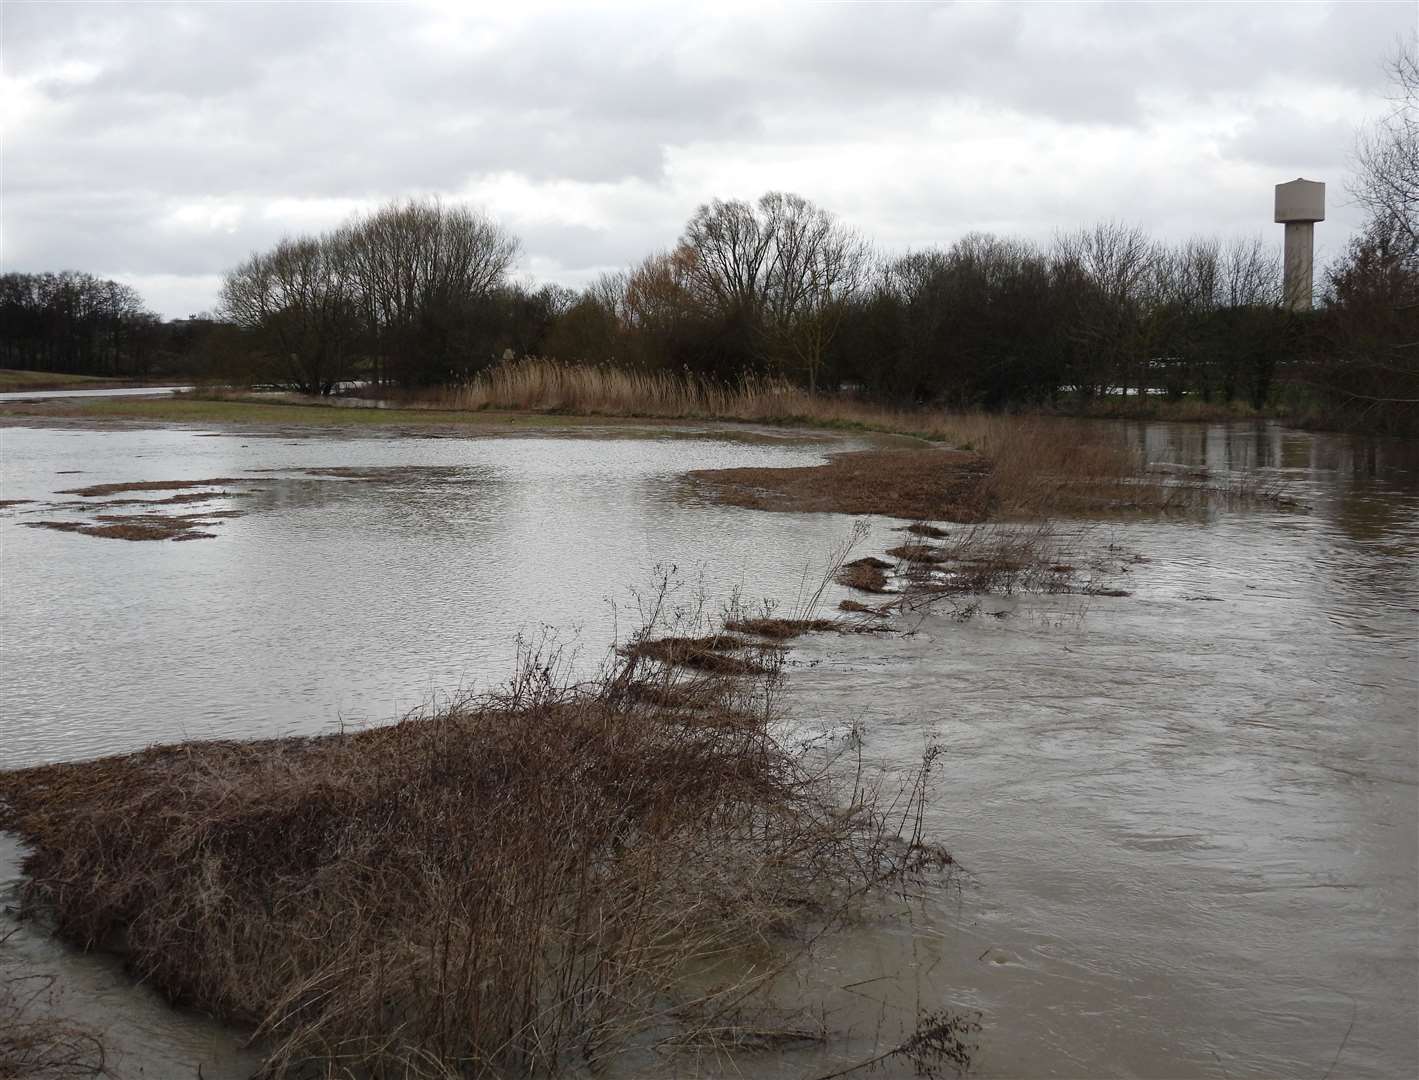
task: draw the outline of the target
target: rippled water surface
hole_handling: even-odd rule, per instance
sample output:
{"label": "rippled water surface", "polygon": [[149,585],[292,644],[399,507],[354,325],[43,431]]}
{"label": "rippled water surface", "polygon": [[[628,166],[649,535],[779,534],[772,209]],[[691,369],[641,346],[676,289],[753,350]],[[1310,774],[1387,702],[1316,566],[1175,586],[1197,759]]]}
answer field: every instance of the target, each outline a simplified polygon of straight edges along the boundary
{"label": "rippled water surface", "polygon": [[[1381,1077],[1419,1075],[1419,462],[1414,447],[1260,428],[1152,426],[1132,430],[1155,461],[1270,477],[1309,510],[1257,510],[1093,527],[1085,542],[1115,549],[1130,596],[991,599],[993,617],[920,619],[909,635],[806,638],[792,655],[790,707],[805,730],[861,721],[868,755],[892,768],[909,766],[931,742],[946,749],[930,823],[964,868],[909,926],[899,920],[855,931],[826,947],[806,980],[829,1000],[831,1024],[856,1034],[832,1053],[864,1055],[911,1024],[918,1009],[980,1009],[984,1024],[976,1066],[983,1076],[1326,1076]],[[647,586],[658,562],[718,600],[734,588],[791,604],[850,522],[834,515],[779,515],[702,504],[677,478],[692,467],[811,463],[851,442],[710,437],[434,439],[266,439],[175,430],[99,430],[1,429],[3,499],[36,499],[0,513],[0,765],[83,757],[182,737],[253,736],[379,719],[508,674],[514,633],[551,625],[593,664],[631,614],[628,587]],[[232,1032],[166,1011],[96,959],[77,958],[30,933],[26,957],[64,972],[78,1010],[114,1028],[153,1075],[185,1075],[169,1063],[205,1061],[204,1076],[243,1075]],[[103,482],[237,477],[221,507],[245,510],[193,543],[130,543],[22,527],[78,511],[46,509],[58,490]],[[823,1062],[795,1056],[742,1063],[745,1073],[813,1074]],[[870,546],[886,547],[891,523],[876,522]]]}

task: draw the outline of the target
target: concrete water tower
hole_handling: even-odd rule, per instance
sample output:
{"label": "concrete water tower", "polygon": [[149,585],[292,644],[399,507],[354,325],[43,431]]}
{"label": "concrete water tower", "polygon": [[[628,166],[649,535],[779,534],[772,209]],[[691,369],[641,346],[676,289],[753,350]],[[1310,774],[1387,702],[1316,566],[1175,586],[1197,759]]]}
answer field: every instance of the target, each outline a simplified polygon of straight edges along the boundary
{"label": "concrete water tower", "polygon": [[1275,222],[1285,224],[1284,257],[1284,293],[1286,305],[1293,311],[1310,310],[1312,306],[1314,223],[1324,220],[1325,183],[1300,179],[1275,185]]}

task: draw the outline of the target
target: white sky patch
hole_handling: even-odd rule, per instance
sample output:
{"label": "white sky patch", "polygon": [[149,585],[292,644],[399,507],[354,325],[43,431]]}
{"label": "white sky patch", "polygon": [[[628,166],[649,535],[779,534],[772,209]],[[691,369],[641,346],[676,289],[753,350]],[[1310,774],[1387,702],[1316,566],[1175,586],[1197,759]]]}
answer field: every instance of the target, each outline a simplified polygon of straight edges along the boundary
{"label": "white sky patch", "polygon": [[217,199],[209,199],[179,205],[169,212],[159,224],[169,230],[194,233],[211,232],[236,233],[246,215],[244,207],[238,203]]}
{"label": "white sky patch", "polygon": [[164,297],[165,303],[162,313],[169,318],[185,318],[192,315],[211,314],[216,306],[221,283],[221,275],[185,275],[109,273],[95,271],[132,287],[151,303],[153,297]]}
{"label": "white sky patch", "polygon": [[336,227],[353,216],[376,209],[380,201],[343,198],[320,198],[280,197],[259,202],[257,212],[264,221],[292,235],[321,232]]}

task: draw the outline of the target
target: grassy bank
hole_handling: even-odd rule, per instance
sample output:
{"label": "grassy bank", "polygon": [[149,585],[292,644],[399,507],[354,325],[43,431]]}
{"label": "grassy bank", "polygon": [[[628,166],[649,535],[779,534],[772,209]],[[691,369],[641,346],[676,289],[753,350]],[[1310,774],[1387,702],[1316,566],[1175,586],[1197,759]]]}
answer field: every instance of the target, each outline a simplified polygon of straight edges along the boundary
{"label": "grassy bank", "polygon": [[60,373],[0,368],[0,393],[29,391],[98,389],[141,385],[139,381]]}
{"label": "grassy bank", "polygon": [[590,1069],[628,1047],[732,1044],[747,1028],[773,1044],[773,1023],[758,1013],[759,993],[817,937],[851,919],[874,892],[949,864],[920,834],[923,772],[878,789],[849,764],[780,743],[769,706],[779,652],[749,647],[748,679],[681,670],[678,656],[633,646],[593,686],[559,688],[549,658],[531,654],[506,692],[440,714],[361,732],[250,742],[186,743],[113,758],[0,773],[0,824],[30,844],[23,898],[27,910],[44,912],[64,938],[84,948],[122,944],[134,974],[178,1001],[255,1026],[270,1052],[266,1075],[472,1076]]}
{"label": "grassy bank", "polygon": [[531,413],[491,413],[479,414],[422,408],[396,408],[384,409],[343,407],[312,401],[299,403],[265,402],[242,399],[177,397],[157,399],[97,399],[0,404],[0,416],[100,421],[138,421],[262,427],[305,426],[327,428],[430,427],[440,425],[488,430],[502,430],[512,428],[605,426],[610,422],[604,418],[561,417],[551,418]]}
{"label": "grassy bank", "polygon": [[[756,508],[885,514],[910,519],[1017,517],[1167,510],[1195,501],[1196,487],[1151,473],[1141,451],[1117,428],[1071,417],[887,409],[838,395],[813,395],[779,380],[747,378],[728,386],[691,375],[525,360],[492,367],[463,386],[404,395],[395,409],[305,398],[271,400],[218,391],[161,400],[103,399],[11,405],[0,412],[13,417],[180,422],[255,428],[431,429],[474,435],[538,430],[636,426],[671,430],[690,421],[846,431],[904,438],[901,453],[837,457],[819,470],[737,470],[697,475],[715,499]],[[966,452],[960,454],[906,449],[925,443]]]}

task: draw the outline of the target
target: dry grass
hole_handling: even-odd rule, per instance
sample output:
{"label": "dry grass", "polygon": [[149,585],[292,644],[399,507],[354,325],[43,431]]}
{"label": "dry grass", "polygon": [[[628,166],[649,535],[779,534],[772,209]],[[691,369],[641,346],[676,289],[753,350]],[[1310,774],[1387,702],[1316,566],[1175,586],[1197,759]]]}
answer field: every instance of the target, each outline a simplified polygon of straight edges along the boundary
{"label": "dry grass", "polygon": [[94,497],[138,491],[159,491],[178,490],[203,487],[213,487],[231,484],[249,483],[249,479],[226,477],[219,477],[202,480],[186,481],[155,481],[100,484],[81,488],[62,490],[56,493],[89,497]]}
{"label": "dry grass", "polygon": [[949,561],[951,556],[945,548],[937,547],[923,543],[907,543],[887,549],[886,553],[903,562],[922,564],[941,564]]}
{"label": "dry grass", "polygon": [[611,416],[737,420],[746,422],[811,424],[825,427],[846,426],[889,432],[920,433],[921,415],[874,406],[848,398],[814,395],[779,378],[746,375],[729,384],[685,372],[645,371],[601,365],[576,365],[528,357],[487,369],[462,386],[426,392],[401,403],[442,409],[539,411]]}
{"label": "dry grass", "polygon": [[[803,480],[785,492],[783,479],[767,474],[701,476],[717,496],[733,503],[763,509],[816,509],[848,513],[882,513],[900,517],[933,517],[932,509],[949,508],[956,520],[1017,519],[1193,509],[1216,493],[1216,486],[1160,475],[1150,470],[1141,450],[1114,423],[1040,414],[951,413],[933,408],[900,409],[874,405],[843,394],[812,394],[781,379],[749,375],[728,384],[682,372],[646,371],[527,358],[491,367],[463,385],[401,395],[402,418],[435,417],[466,425],[474,414],[504,410],[515,416],[612,417],[735,421],[881,432],[909,436],[976,454],[972,486],[946,491],[921,491],[911,478],[931,479],[923,473],[951,471],[942,458],[883,457],[841,467],[829,480]],[[330,422],[331,413],[364,421],[394,423],[393,410],[329,408],[273,407],[295,423],[316,416]],[[1270,501],[1268,494],[1241,490],[1224,484],[1229,501]],[[877,484],[894,489],[875,492]]]}
{"label": "dry grass", "polygon": [[879,619],[888,617],[889,611],[879,607],[875,607],[850,599],[844,599],[838,603],[838,609],[846,613],[864,615]]}
{"label": "dry grass", "polygon": [[[1176,485],[1150,473],[1141,451],[1113,426],[1069,417],[946,412],[927,408],[906,410],[881,407],[840,395],[811,394],[782,380],[748,376],[728,385],[686,373],[629,370],[601,365],[571,365],[530,358],[492,367],[463,386],[426,393],[413,404],[456,410],[506,409],[591,415],[732,420],[868,430],[908,435],[976,452],[982,460],[974,489],[924,495],[912,489],[911,477],[943,468],[945,459],[898,457],[867,458],[826,481],[805,480],[783,499],[782,479],[771,475],[707,477],[728,501],[763,509],[796,508],[977,521],[986,513],[1013,518],[1171,509],[1183,502]],[[905,488],[902,499],[861,485],[867,473],[873,483]],[[944,516],[931,511],[945,506],[955,512]]]}
{"label": "dry grass", "polygon": [[884,570],[892,564],[883,564],[881,560],[869,557],[843,564],[836,574],[834,579],[838,584],[861,591],[878,594],[888,593],[888,580]]}
{"label": "dry grass", "polygon": [[98,514],[94,522],[72,521],[42,521],[21,523],[27,527],[77,533],[100,538],[133,541],[182,541],[215,538],[215,534],[203,531],[201,527],[216,524],[209,519],[215,517],[240,515],[236,510],[209,514],[169,516],[161,514],[140,514],[132,515]]}
{"label": "dry grass", "polygon": [[174,998],[226,1018],[254,1022],[270,1051],[265,1077],[364,1075],[439,1078],[594,1070],[628,1042],[699,1045],[724,1030],[778,1031],[750,1019],[759,993],[816,939],[854,916],[877,889],[947,868],[950,859],[921,835],[925,769],[880,785],[860,779],[860,765],[784,745],[774,735],[773,670],[752,681],[678,674],[679,647],[665,654],[632,649],[592,685],[561,686],[555,659],[530,650],[506,692],[389,726],[322,737],[180,744],[102,760],[0,772],[0,824],[26,840],[24,906],[44,910],[64,938],[86,948],[122,941],[133,973]]}
{"label": "dry grass", "polygon": [[62,373],[0,368],[0,392],[19,392],[64,389],[95,389],[135,385],[136,380],[117,378],[110,378]]}
{"label": "dry grass", "polygon": [[755,635],[781,641],[796,638],[810,632],[828,632],[841,630],[842,626],[834,620],[817,618],[779,618],[766,616],[730,618],[725,624],[725,630],[736,633]]}
{"label": "dry grass", "polygon": [[912,519],[926,518],[982,521],[990,505],[988,465],[977,455],[937,448],[919,450],[869,451],[835,454],[822,466],[781,468],[754,467],[692,471],[688,476],[696,485],[720,502],[756,509],[790,512],[833,512],[857,515],[877,514]]}
{"label": "dry grass", "polygon": [[949,535],[948,531],[925,523],[918,522],[907,526],[900,530],[928,539],[943,539]]}
{"label": "dry grass", "polygon": [[[622,649],[622,654],[631,659],[653,660],[672,667],[681,667],[719,675],[735,676],[768,674],[772,668],[763,655],[769,647],[746,641],[728,634],[712,634],[697,637],[675,636],[636,640]],[[733,654],[745,651],[759,655],[749,658]]]}

